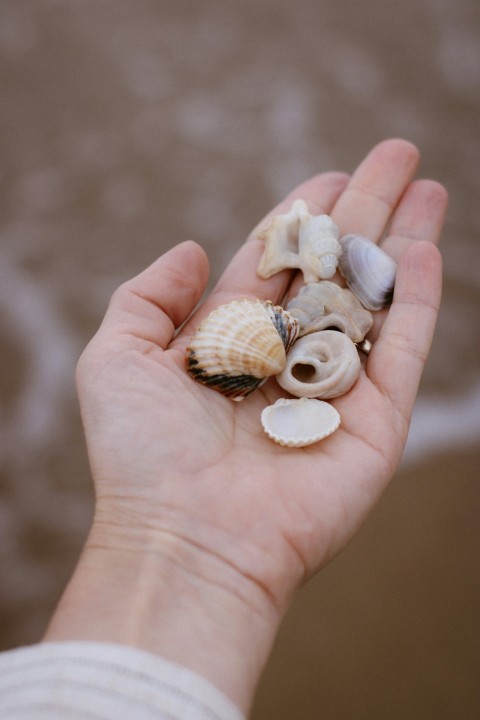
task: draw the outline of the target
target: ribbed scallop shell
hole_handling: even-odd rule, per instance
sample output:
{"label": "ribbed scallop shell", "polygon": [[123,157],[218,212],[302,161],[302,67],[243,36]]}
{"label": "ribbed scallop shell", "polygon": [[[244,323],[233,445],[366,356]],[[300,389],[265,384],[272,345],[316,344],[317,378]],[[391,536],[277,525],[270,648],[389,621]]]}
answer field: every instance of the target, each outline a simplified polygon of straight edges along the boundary
{"label": "ribbed scallop shell", "polygon": [[286,352],[288,352],[290,348],[296,340],[299,335],[300,327],[299,321],[290,313],[282,308],[281,306],[275,305],[270,301],[265,301],[263,304],[269,316],[281,338]]}
{"label": "ribbed scallop shell", "polygon": [[342,253],[339,262],[339,270],[350,288],[367,309],[375,311],[387,306],[392,301],[397,266],[394,260],[377,245],[367,238],[359,235],[350,234],[341,238]]}
{"label": "ribbed scallop shell", "polygon": [[240,300],[218,307],[205,318],[187,348],[187,370],[198,381],[234,400],[241,400],[256,389],[269,377],[282,371],[286,362],[286,351],[296,338],[299,328],[299,323],[281,308],[269,302],[246,300]]}
{"label": "ribbed scallop shell", "polygon": [[299,337],[315,332],[332,328],[336,328],[347,335],[355,343],[362,341],[373,325],[373,315],[365,309],[355,295],[348,288],[342,288],[335,283],[325,280],[315,283],[310,283],[302,287],[297,296],[290,301],[287,307],[288,312],[300,321],[300,330]]}
{"label": "ribbed scallop shell", "polygon": [[356,346],[348,336],[343,333],[333,330],[325,330],[307,335],[298,340],[287,355],[286,367],[276,378],[279,385],[293,395],[299,397],[330,399],[346,394],[353,386],[360,374],[361,364]]}
{"label": "ribbed scallop shell", "polygon": [[325,401],[303,398],[299,399],[279,399],[272,405],[265,408],[261,415],[261,423],[267,435],[278,444],[289,447],[303,447],[315,443],[331,434],[339,427],[341,419],[339,414],[334,407]]}

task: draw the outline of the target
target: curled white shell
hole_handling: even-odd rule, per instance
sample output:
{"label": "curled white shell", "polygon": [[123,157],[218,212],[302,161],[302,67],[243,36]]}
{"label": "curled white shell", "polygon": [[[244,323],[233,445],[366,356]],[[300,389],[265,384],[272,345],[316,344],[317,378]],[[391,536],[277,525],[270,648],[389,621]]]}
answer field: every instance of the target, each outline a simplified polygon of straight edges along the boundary
{"label": "curled white shell", "polygon": [[346,334],[355,343],[362,341],[373,325],[373,315],[365,309],[353,293],[348,288],[342,288],[335,283],[326,280],[315,283],[310,283],[302,287],[297,296],[290,301],[287,307],[288,312],[300,321],[300,330],[299,337],[322,330],[335,328]]}
{"label": "curled white shell", "polygon": [[303,447],[315,443],[333,433],[340,426],[340,416],[334,407],[325,401],[304,398],[298,399],[282,399],[278,400],[272,405],[265,408],[261,415],[261,423],[267,435],[274,441],[281,445],[289,447]]}
{"label": "curled white shell", "polygon": [[262,384],[268,377],[278,374],[286,365],[286,352],[297,336],[299,327],[298,322],[279,306],[275,306],[270,302],[239,300],[220,306],[210,313],[203,321],[187,347],[187,369],[194,379],[234,400],[241,400]]}
{"label": "curled white shell", "polygon": [[341,238],[342,251],[338,266],[349,287],[367,309],[375,311],[387,306],[392,301],[397,266],[394,260],[377,245],[367,238],[359,235],[350,234]]}
{"label": "curled white shell", "polygon": [[341,251],[341,247],[338,240],[339,231],[337,226],[328,215],[311,216],[305,201],[299,199],[293,202],[291,209],[288,213],[274,216],[258,234],[258,238],[265,241],[265,249],[257,269],[259,277],[266,278],[287,268],[297,268],[303,270],[305,282],[313,282],[320,279],[333,277]]}
{"label": "curled white shell", "polygon": [[297,341],[288,353],[285,368],[276,378],[280,386],[296,397],[303,397],[328,399],[338,397],[347,393],[352,387],[358,378],[361,367],[360,359],[355,345],[348,336],[340,332],[332,330],[326,330],[307,335]]}
{"label": "curled white shell", "polygon": [[262,303],[266,311],[278,332],[283,343],[286,352],[288,352],[291,347],[298,337],[300,328],[300,324],[298,320],[281,306],[275,305],[270,301],[266,301]]}

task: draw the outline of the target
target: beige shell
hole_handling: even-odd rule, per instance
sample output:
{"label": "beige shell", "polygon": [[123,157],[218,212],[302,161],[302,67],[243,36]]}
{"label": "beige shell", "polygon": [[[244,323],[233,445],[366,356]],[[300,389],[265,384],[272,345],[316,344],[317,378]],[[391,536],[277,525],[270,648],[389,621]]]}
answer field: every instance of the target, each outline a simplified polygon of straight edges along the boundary
{"label": "beige shell", "polygon": [[359,235],[349,234],[341,238],[342,251],[339,262],[339,269],[349,287],[367,309],[375,311],[387,306],[392,301],[397,266],[394,260],[377,245],[369,239]]}
{"label": "beige shell", "polygon": [[338,240],[339,231],[337,226],[328,215],[320,215],[302,219],[300,224],[299,241],[299,260],[298,267],[303,271],[305,284],[319,280],[331,278],[335,273],[341,251],[341,246]]}
{"label": "beige shell", "polygon": [[290,348],[297,339],[299,335],[300,325],[299,321],[292,315],[282,307],[278,305],[274,305],[271,301],[266,301],[262,303],[265,309],[281,338],[286,352],[288,352]]}
{"label": "beige shell", "polygon": [[263,278],[268,278],[286,268],[295,268],[298,256],[298,238],[301,220],[310,217],[305,201],[299,199],[294,201],[289,212],[284,214],[280,214],[272,217],[264,228],[258,234],[258,239],[265,241],[265,248],[257,269],[258,275]]}
{"label": "beige shell", "polygon": [[280,386],[296,397],[331,399],[346,394],[352,387],[358,378],[361,367],[361,362],[355,345],[346,334],[332,330],[325,330],[307,335],[297,341],[288,353],[285,369],[276,378]]}
{"label": "beige shell", "polygon": [[339,414],[333,406],[326,402],[319,400],[303,398],[299,399],[282,399],[278,400],[272,405],[265,408],[261,415],[261,422],[265,432],[271,439],[281,445],[289,447],[303,447],[315,443],[331,434],[339,427],[341,419]]}
{"label": "beige shell", "polygon": [[268,302],[245,300],[239,300],[223,305],[211,312],[203,321],[187,347],[187,371],[198,381],[234,400],[241,400],[256,389],[269,377],[282,371],[286,362],[286,350],[296,338],[299,328],[298,321],[292,318],[283,309]]}
{"label": "beige shell", "polygon": [[265,228],[258,233],[258,238],[265,241],[265,249],[257,269],[259,277],[266,278],[287,268],[297,268],[303,271],[305,282],[313,282],[323,278],[329,278],[334,275],[342,248],[338,242],[339,229],[328,215],[311,216],[305,201],[299,199],[293,202],[291,209],[288,213],[275,216],[270,220]]}
{"label": "beige shell", "polygon": [[287,307],[288,312],[300,321],[300,330],[299,337],[322,330],[335,328],[346,334],[354,343],[361,342],[373,325],[373,315],[363,307],[361,303],[351,291],[327,280],[314,283],[310,283],[302,287],[298,295],[290,301]]}

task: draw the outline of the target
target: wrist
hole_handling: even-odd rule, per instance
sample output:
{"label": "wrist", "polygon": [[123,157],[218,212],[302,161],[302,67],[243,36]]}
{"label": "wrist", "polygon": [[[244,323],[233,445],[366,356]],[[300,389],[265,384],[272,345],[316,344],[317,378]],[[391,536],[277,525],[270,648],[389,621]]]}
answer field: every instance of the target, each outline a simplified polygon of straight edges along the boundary
{"label": "wrist", "polygon": [[261,587],[219,556],[177,534],[155,530],[128,530],[121,526],[95,521],[76,571],[53,618],[45,640],[77,640],[114,642],[139,648],[184,665],[212,682],[245,712],[249,706],[257,683],[269,653],[281,617]]}

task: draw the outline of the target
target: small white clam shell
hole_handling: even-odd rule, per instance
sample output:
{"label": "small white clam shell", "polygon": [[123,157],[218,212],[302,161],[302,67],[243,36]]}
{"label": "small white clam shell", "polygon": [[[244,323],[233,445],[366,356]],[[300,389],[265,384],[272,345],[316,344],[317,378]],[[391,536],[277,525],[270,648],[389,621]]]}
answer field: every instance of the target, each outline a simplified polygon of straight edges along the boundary
{"label": "small white clam shell", "polygon": [[340,425],[340,416],[336,409],[328,403],[320,400],[303,398],[297,399],[282,399],[278,400],[272,405],[265,408],[261,415],[261,423],[267,435],[278,444],[290,447],[303,447],[315,443],[333,433]]}
{"label": "small white clam shell", "polygon": [[287,307],[288,312],[300,321],[300,330],[299,337],[315,332],[332,328],[336,328],[347,335],[355,343],[362,341],[373,325],[373,315],[364,308],[356,296],[348,289],[326,280],[314,283],[310,283],[302,287],[297,296],[290,301]]}
{"label": "small white clam shell", "polygon": [[301,337],[288,352],[285,369],[276,378],[279,385],[293,395],[299,397],[330,399],[346,394],[353,386],[358,378],[361,368],[361,363],[357,349],[352,340],[346,334],[333,330],[324,330]]}
{"label": "small white clam shell", "polygon": [[254,301],[246,299],[225,304],[212,311],[203,321],[187,347],[187,370],[195,380],[235,400],[241,400],[262,384],[267,378],[278,373],[286,366],[286,351],[298,333],[298,321],[290,316],[287,312],[269,302]]}
{"label": "small white clam shell", "polygon": [[359,235],[350,234],[342,237],[340,241],[342,249],[338,267],[350,288],[367,309],[375,311],[387,306],[392,300],[397,265],[394,260],[377,245],[369,239]]}

